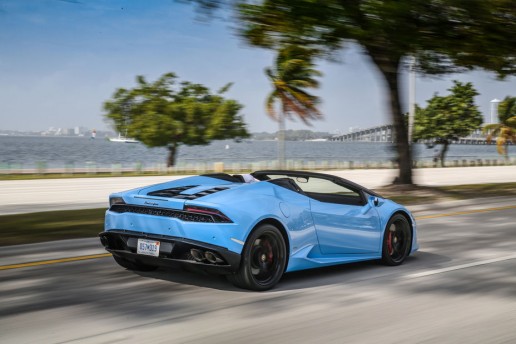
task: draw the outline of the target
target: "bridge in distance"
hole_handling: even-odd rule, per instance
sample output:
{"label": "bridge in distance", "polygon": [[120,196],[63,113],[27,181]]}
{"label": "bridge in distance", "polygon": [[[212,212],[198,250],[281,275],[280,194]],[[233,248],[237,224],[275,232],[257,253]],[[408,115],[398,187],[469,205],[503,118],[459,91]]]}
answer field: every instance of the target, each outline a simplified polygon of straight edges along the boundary
{"label": "bridge in distance", "polygon": [[[343,134],[335,135],[329,139],[332,141],[353,142],[380,142],[393,143],[395,138],[393,125],[383,125],[375,127],[357,130],[347,134]],[[466,137],[460,138],[452,142],[455,144],[478,144],[483,145],[488,144],[487,140],[484,134],[483,135],[479,129],[472,134]]]}

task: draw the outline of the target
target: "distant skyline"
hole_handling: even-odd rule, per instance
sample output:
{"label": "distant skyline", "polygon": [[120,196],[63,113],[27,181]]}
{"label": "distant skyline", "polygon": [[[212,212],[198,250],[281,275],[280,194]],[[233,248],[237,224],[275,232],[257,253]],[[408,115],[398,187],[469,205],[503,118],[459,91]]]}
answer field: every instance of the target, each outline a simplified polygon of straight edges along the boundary
{"label": "distant skyline", "polygon": [[[204,84],[215,91],[230,81],[235,83],[227,95],[245,105],[242,112],[251,132],[276,131],[278,125],[265,114],[264,101],[271,88],[263,70],[273,63],[274,55],[272,51],[249,47],[235,34],[234,23],[216,18],[206,22],[196,20],[199,16],[192,5],[172,1],[158,0],[150,1],[0,0],[0,130],[42,131],[52,127],[72,128],[78,126],[107,130],[112,129],[103,119],[102,105],[118,87],[132,88],[136,75],[143,75],[150,81],[167,72],[174,72],[183,80]],[[342,64],[320,61],[318,67],[323,73],[320,89],[313,92],[321,97],[324,120],[314,122],[311,128],[299,122],[287,122],[287,129],[309,129],[314,131],[347,132],[350,127],[364,128],[390,123],[382,80],[372,64],[356,45],[350,45],[339,54]],[[487,122],[490,117],[490,101],[494,98],[503,99],[506,95],[516,96],[516,77],[499,82],[494,74],[478,71],[463,74],[449,75],[439,79],[418,77],[416,83],[416,100],[422,107],[435,92],[446,94],[454,78],[463,82],[472,82],[480,94],[475,100]],[[407,85],[408,77],[404,72],[400,79]],[[219,16],[231,16],[220,12]]]}

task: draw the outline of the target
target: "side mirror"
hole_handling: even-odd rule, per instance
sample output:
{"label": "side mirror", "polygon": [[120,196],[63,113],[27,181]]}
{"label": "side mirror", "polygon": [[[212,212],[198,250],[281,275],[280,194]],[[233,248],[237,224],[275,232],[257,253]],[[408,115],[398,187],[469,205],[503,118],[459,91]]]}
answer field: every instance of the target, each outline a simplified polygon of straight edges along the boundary
{"label": "side mirror", "polygon": [[296,177],[296,181],[300,183],[308,183],[309,178],[307,177]]}
{"label": "side mirror", "polygon": [[378,197],[374,197],[373,202],[374,205],[377,206],[379,205],[379,201]]}

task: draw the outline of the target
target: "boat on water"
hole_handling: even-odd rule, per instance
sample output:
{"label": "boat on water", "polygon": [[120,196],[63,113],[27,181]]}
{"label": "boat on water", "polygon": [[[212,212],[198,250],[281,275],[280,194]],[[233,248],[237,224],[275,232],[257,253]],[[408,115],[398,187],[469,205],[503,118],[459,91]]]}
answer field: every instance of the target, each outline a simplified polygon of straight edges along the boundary
{"label": "boat on water", "polygon": [[138,143],[141,142],[137,140],[132,138],[129,138],[125,136],[121,136],[120,132],[119,135],[117,138],[109,138],[109,141],[113,142],[130,143]]}

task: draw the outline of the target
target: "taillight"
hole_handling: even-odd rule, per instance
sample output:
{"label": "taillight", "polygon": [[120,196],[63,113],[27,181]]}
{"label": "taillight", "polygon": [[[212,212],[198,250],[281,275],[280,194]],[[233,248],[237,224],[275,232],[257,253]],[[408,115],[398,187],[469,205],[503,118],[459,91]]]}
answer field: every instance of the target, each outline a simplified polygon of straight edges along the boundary
{"label": "taillight", "polygon": [[218,210],[210,208],[196,206],[192,206],[188,205],[184,207],[184,211],[192,213],[207,215],[209,215],[213,218],[214,222],[221,222],[228,223],[232,222],[227,216]]}
{"label": "taillight", "polygon": [[111,206],[117,204],[125,204],[125,202],[122,197],[111,197],[109,200],[110,207]]}

